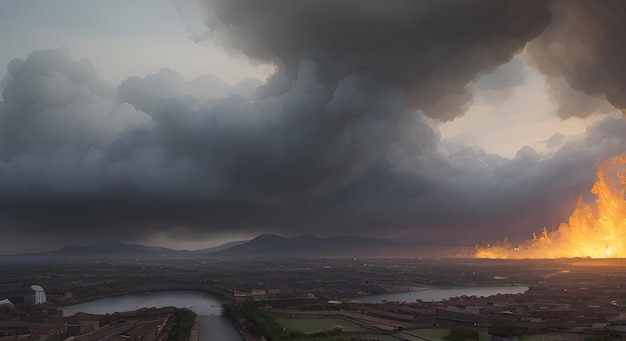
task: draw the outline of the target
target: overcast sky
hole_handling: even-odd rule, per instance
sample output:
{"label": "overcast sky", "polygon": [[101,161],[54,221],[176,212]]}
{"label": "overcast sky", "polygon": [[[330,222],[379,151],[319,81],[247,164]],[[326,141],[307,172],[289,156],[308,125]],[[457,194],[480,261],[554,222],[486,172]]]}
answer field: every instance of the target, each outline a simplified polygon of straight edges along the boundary
{"label": "overcast sky", "polygon": [[367,235],[449,245],[470,245],[502,239],[523,240],[545,227],[555,228],[568,216],[581,193],[587,198],[598,162],[626,151],[626,123],[621,110],[626,107],[626,23],[618,16],[626,10],[624,1],[538,1],[292,0],[169,0],[45,1],[0,1],[0,65],[2,69],[0,118],[0,254],[46,250],[69,244],[86,244],[109,239],[193,250],[260,234]]}

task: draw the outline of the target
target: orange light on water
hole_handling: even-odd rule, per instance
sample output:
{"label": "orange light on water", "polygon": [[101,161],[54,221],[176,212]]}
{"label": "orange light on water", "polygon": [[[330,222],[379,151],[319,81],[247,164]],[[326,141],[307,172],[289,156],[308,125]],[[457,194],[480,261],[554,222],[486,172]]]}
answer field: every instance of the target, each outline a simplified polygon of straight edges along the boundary
{"label": "orange light on water", "polygon": [[599,167],[597,174],[597,180],[591,191],[596,197],[595,202],[587,203],[580,198],[576,207],[567,223],[562,223],[557,230],[548,232],[545,227],[540,237],[533,234],[533,238],[515,247],[506,239],[492,246],[478,247],[475,254],[475,258],[518,259],[559,258],[586,257],[597,258],[626,258],[626,201],[624,197],[626,190],[626,156],[615,158]]}

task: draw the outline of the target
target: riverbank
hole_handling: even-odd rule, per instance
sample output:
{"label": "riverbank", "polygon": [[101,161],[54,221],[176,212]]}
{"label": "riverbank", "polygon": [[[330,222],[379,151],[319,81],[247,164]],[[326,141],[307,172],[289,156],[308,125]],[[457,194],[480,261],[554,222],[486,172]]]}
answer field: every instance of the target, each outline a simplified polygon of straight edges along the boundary
{"label": "riverbank", "polygon": [[198,316],[196,314],[194,323],[191,329],[190,334],[189,341],[199,341],[200,325],[200,320]]}
{"label": "riverbank", "polygon": [[499,286],[468,286],[458,287],[452,286],[440,287],[422,288],[418,290],[412,290],[396,292],[392,292],[381,295],[365,295],[353,298],[348,301],[350,301],[373,304],[388,302],[405,302],[410,303],[418,301],[429,302],[435,302],[447,300],[456,297],[470,296],[482,297],[486,297],[504,294],[522,294],[529,290],[529,287],[524,285],[503,285]]}

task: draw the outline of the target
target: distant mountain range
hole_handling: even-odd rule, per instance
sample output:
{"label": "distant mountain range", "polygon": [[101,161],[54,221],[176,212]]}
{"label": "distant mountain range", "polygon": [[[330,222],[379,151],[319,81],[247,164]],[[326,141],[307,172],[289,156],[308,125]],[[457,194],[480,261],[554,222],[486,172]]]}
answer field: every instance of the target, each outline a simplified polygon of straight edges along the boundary
{"label": "distant mountain range", "polygon": [[184,252],[161,247],[146,246],[137,244],[127,244],[116,241],[103,241],[91,245],[83,246],[66,246],[53,251],[10,255],[0,255],[0,260],[21,259],[25,260],[34,259],[58,259],[81,258],[133,258],[142,257],[140,258],[174,255],[180,252]]}
{"label": "distant mountain range", "polygon": [[136,244],[127,244],[115,241],[103,241],[92,245],[86,246],[66,246],[60,249],[46,253],[50,255],[65,256],[101,255],[105,255],[110,254],[114,255],[125,254],[164,254],[178,252],[174,250],[162,247],[147,246]]}
{"label": "distant mountain range", "polygon": [[86,246],[68,246],[52,251],[47,252],[0,256],[0,260],[23,259],[65,259],[128,258],[185,258],[208,257],[249,257],[272,256],[309,257],[363,257],[392,256],[414,256],[420,247],[415,244],[387,239],[352,236],[343,236],[324,238],[306,235],[292,238],[288,238],[272,234],[264,234],[250,240],[229,242],[216,247],[191,251],[174,250],[162,247],[147,246],[136,244],[127,244],[115,241],[105,241]]}
{"label": "distant mountain range", "polygon": [[341,256],[345,257],[354,256],[373,256],[406,255],[410,248],[415,248],[410,244],[386,239],[365,237],[349,236],[342,236],[327,238],[323,238],[307,235],[291,238],[286,238],[281,236],[270,234],[264,234],[244,243],[216,252],[217,255],[228,256],[253,256],[257,255],[278,256],[282,255],[299,256],[307,256],[334,257]]}

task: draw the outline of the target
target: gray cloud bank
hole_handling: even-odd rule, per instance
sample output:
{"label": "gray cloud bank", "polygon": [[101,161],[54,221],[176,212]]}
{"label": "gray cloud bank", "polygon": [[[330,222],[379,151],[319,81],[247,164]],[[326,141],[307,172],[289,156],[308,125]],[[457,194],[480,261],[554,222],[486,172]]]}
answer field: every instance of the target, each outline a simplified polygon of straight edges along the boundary
{"label": "gray cloud bank", "polygon": [[[0,106],[0,227],[5,236],[62,236],[75,241],[114,238],[138,241],[160,231],[183,240],[238,232],[335,235],[344,234],[399,235],[419,237],[420,241],[473,244],[497,234],[523,238],[544,225],[557,224],[570,212],[579,194],[590,188],[598,160],[626,150],[626,121],[610,116],[589,129],[585,137],[565,143],[558,151],[545,157],[526,147],[511,160],[468,146],[442,142],[432,119],[445,121],[462,114],[472,100],[468,84],[506,62],[549,27],[556,7],[533,1],[428,2],[416,1],[288,1],[206,0],[214,35],[254,58],[275,63],[279,71],[264,84],[250,80],[232,87],[211,76],[187,81],[169,69],[143,78],[131,77],[116,88],[101,79],[88,61],[73,61],[66,49],[38,51],[8,64]],[[572,88],[597,98],[608,93],[575,86],[566,76]]]}

